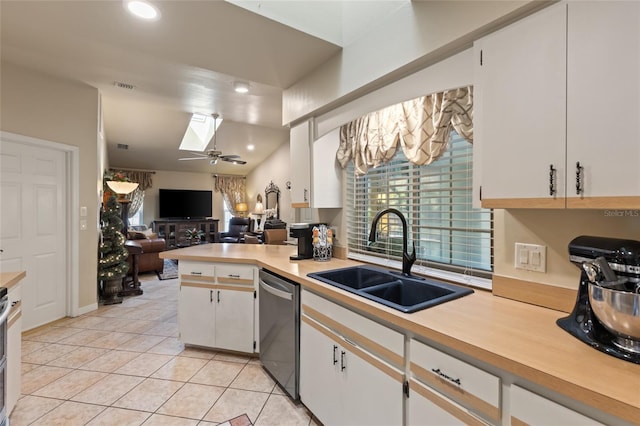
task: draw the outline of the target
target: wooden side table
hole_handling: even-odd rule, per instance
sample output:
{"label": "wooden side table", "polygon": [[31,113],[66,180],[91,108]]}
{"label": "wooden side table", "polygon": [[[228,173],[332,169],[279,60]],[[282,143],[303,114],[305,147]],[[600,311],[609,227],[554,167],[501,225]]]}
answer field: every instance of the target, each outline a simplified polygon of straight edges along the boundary
{"label": "wooden side table", "polygon": [[139,277],[138,276],[139,272],[138,263],[138,256],[143,253],[142,247],[133,240],[129,240],[125,242],[125,246],[130,256],[132,256],[132,267],[131,276],[127,275],[123,280],[123,285],[122,283],[123,290],[117,294],[121,297],[135,295],[142,295],[143,291],[140,287]]}

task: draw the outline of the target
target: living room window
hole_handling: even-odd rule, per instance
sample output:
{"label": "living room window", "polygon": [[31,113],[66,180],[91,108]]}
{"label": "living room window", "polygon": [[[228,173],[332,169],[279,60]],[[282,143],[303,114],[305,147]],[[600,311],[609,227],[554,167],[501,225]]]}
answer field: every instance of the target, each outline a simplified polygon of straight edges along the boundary
{"label": "living room window", "polygon": [[416,165],[408,162],[400,148],[392,160],[376,168],[369,169],[365,176],[355,177],[353,162],[347,167],[347,220],[349,257],[389,266],[400,267],[402,256],[402,228],[400,220],[394,215],[386,215],[379,221],[377,242],[369,243],[368,237],[372,219],[378,211],[391,207],[400,210],[408,220],[409,248],[415,243],[417,259],[412,271],[487,288],[491,285],[490,279],[493,263],[492,210],[472,208],[472,145],[453,131],[447,151],[436,161],[428,165]]}

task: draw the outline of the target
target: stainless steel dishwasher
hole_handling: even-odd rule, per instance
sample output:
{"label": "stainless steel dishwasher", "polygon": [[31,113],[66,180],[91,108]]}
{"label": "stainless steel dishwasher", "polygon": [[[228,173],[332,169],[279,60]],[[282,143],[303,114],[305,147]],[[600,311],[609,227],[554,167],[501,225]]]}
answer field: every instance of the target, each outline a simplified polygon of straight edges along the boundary
{"label": "stainless steel dishwasher", "polygon": [[265,269],[261,269],[259,275],[260,280],[259,299],[260,360],[264,368],[294,400],[299,399],[299,367],[300,293],[298,284]]}

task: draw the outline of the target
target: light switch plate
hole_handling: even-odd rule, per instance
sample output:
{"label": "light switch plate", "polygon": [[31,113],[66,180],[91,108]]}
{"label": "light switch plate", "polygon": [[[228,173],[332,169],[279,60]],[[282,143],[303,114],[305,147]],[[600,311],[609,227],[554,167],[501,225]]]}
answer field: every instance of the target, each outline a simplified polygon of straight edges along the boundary
{"label": "light switch plate", "polygon": [[539,272],[546,272],[546,246],[542,245],[519,243],[515,243],[515,268]]}

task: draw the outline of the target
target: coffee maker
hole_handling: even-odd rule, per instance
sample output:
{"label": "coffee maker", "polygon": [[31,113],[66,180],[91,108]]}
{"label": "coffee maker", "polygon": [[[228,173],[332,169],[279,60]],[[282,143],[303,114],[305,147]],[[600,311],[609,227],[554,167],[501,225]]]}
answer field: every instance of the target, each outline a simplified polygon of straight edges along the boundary
{"label": "coffee maker", "polygon": [[604,258],[609,267],[615,274],[618,284],[623,291],[635,292],[640,282],[640,241],[590,236],[581,236],[572,240],[568,246],[570,261],[582,271],[575,307],[569,316],[558,320],[557,324],[576,338],[598,350],[618,358],[635,363],[640,365],[640,353],[636,349],[640,342],[634,342],[630,345],[621,344],[619,337],[607,330],[594,313],[589,298],[589,286],[593,278],[588,276],[588,268],[583,267],[585,263],[597,263],[596,259]]}
{"label": "coffee maker", "polygon": [[313,228],[321,224],[297,223],[292,223],[290,226],[290,237],[297,238],[298,246],[298,255],[289,256],[291,260],[296,260],[311,259],[313,256]]}

